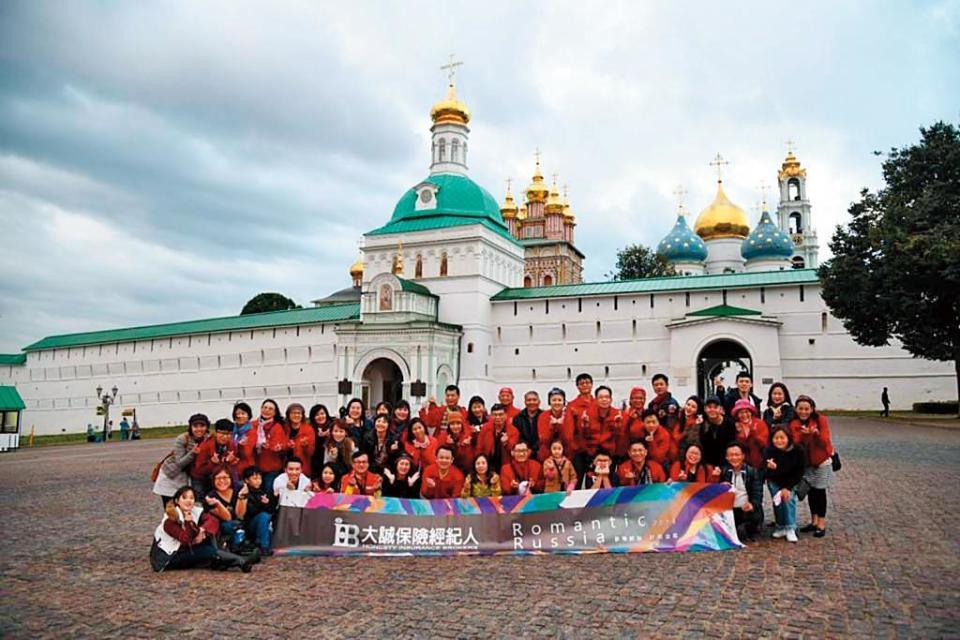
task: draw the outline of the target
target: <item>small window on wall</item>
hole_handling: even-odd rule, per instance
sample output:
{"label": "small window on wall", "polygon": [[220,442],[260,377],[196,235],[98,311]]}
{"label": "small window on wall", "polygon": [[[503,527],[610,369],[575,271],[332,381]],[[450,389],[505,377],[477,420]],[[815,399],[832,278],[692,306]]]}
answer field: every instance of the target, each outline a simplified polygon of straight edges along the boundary
{"label": "small window on wall", "polygon": [[523,283],[524,288],[530,288],[534,285],[532,285],[532,280],[531,276],[527,275],[524,278],[524,285]]}
{"label": "small window on wall", "polygon": [[474,343],[470,342],[467,346],[467,352],[469,353],[473,353],[474,351]]}
{"label": "small window on wall", "polygon": [[552,286],[553,284],[553,279],[551,275],[545,275],[543,279],[543,286]]}
{"label": "small window on wall", "polygon": [[17,433],[17,428],[18,412],[14,411],[7,411],[3,412],[0,412],[0,417],[2,417],[2,433]]}
{"label": "small window on wall", "polygon": [[422,255],[417,254],[416,258],[415,267],[415,278],[423,278],[423,260]]}
{"label": "small window on wall", "polygon": [[828,314],[825,312],[821,312],[821,329],[822,333],[826,333],[828,328]]}
{"label": "small window on wall", "polygon": [[441,255],[440,270],[440,276],[443,277],[448,275],[448,258],[445,252]]}

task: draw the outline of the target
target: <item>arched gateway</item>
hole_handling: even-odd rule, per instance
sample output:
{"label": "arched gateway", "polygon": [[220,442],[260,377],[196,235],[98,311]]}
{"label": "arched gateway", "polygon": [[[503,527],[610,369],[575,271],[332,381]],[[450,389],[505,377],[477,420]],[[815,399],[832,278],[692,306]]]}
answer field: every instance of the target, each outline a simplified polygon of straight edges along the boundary
{"label": "arched gateway", "polygon": [[753,374],[753,361],[749,353],[740,343],[727,339],[722,339],[710,343],[701,350],[697,360],[698,393],[702,398],[715,392],[715,381],[718,376],[723,378],[724,384],[731,388],[735,383],[736,375],[741,371],[747,371]]}
{"label": "arched gateway", "polygon": [[399,366],[389,358],[377,358],[369,363],[363,371],[361,384],[362,392],[362,398],[368,407],[383,401],[389,402],[393,406],[403,398],[403,374]]}

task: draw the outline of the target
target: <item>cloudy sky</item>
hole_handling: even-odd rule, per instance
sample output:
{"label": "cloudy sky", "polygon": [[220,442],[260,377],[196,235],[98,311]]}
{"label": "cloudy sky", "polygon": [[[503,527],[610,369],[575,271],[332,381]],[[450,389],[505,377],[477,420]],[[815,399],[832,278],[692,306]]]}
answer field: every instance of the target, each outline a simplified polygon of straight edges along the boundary
{"label": "cloudy sky", "polygon": [[0,2],[0,352],[13,352],[45,335],[234,314],[259,291],[281,291],[302,304],[346,285],[361,234],[386,222],[398,197],[427,174],[430,106],[445,92],[441,66],[452,51],[465,62],[458,77],[459,94],[472,109],[471,176],[501,199],[506,177],[526,185],[539,145],[545,172],[568,182],[589,281],[604,278],[624,242],[657,243],[674,222],[674,187],[685,185],[687,206],[696,213],[712,199],[715,184],[709,161],[719,150],[731,163],[724,178],[729,196],[748,211],[759,199],[759,182],[773,183],[789,137],[796,141],[823,247],[862,186],[878,187],[880,160],[871,153],[916,141],[918,127],[940,119],[960,121],[960,2],[640,3],[491,2],[487,3],[352,2]]}

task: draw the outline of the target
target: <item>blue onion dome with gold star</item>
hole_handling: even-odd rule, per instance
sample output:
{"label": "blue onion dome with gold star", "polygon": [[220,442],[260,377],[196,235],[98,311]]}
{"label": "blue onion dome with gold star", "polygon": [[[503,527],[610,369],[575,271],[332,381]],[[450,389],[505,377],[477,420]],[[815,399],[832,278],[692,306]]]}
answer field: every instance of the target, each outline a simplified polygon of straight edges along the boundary
{"label": "blue onion dome with gold star", "polygon": [[676,223],[670,232],[658,243],[657,253],[672,262],[701,262],[707,258],[708,252],[704,241],[695,233],[691,230],[686,221],[685,211],[681,208],[678,214]]}
{"label": "blue onion dome with gold star", "polygon": [[766,259],[788,259],[793,255],[794,246],[790,237],[781,230],[773,221],[768,210],[764,210],[758,224],[742,243],[741,252],[742,257],[747,260]]}

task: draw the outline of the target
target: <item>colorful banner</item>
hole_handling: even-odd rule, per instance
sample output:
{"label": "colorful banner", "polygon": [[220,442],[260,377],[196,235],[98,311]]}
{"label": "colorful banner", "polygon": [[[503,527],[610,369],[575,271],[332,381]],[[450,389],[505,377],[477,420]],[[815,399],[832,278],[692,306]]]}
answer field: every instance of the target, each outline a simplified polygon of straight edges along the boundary
{"label": "colorful banner", "polygon": [[273,545],[277,555],[420,555],[584,553],[619,553],[724,550],[741,547],[732,518],[733,493],[728,484],[669,483],[599,490],[590,490],[495,498],[436,500],[417,500],[337,494],[291,496],[282,502]]}

